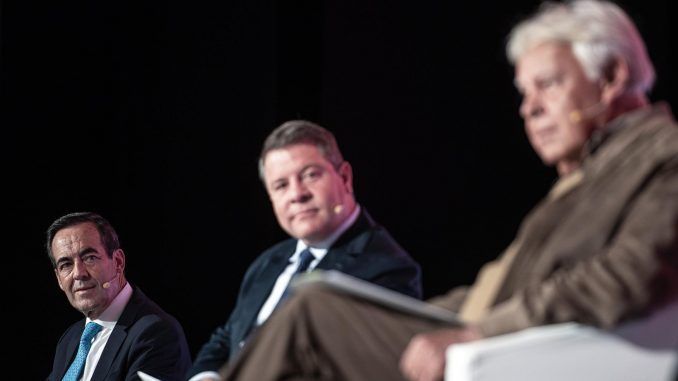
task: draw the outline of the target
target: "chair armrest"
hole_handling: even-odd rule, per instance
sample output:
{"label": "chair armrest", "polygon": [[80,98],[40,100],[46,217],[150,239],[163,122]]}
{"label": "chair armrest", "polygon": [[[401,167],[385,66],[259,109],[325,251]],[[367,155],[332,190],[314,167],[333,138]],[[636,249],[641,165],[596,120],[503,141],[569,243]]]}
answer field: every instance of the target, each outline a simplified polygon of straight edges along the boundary
{"label": "chair armrest", "polygon": [[531,328],[518,332],[477,341],[452,345],[447,350],[445,381],[518,380],[524,381],[539,380],[576,380],[580,381],[595,380],[674,380],[678,373],[678,301],[646,318],[629,322],[610,332],[574,323],[569,323]]}

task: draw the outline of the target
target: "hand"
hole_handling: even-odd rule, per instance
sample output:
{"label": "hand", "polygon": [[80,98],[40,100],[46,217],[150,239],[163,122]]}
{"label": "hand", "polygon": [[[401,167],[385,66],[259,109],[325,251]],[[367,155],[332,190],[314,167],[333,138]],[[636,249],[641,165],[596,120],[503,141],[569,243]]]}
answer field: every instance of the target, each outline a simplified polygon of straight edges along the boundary
{"label": "hand", "polygon": [[474,341],[482,338],[482,335],[478,329],[472,326],[467,326],[463,328],[438,330],[416,335],[411,340],[401,357],[400,366],[402,372],[410,381],[438,381],[443,379],[445,367],[445,355],[447,347],[452,344],[464,342]]}

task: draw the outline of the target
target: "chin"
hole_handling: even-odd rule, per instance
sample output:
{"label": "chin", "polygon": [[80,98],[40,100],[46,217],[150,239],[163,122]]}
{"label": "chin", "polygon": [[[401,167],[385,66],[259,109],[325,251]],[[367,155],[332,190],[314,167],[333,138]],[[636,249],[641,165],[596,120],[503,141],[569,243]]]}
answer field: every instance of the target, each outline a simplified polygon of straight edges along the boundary
{"label": "chin", "polygon": [[548,150],[550,151],[537,151],[537,153],[544,165],[549,166],[553,166],[557,164],[561,159],[562,155],[557,152],[553,152],[553,150]]}
{"label": "chin", "polygon": [[298,235],[296,236],[300,239],[306,242],[315,242],[319,240],[318,238],[320,234],[316,232],[306,232]]}
{"label": "chin", "polygon": [[87,315],[94,310],[95,310],[96,306],[88,304],[81,304],[74,308],[77,310],[86,315]]}
{"label": "chin", "polygon": [[308,237],[316,236],[321,230],[316,223],[310,223],[310,220],[309,223],[300,224],[291,229],[294,234],[291,235],[305,239]]}

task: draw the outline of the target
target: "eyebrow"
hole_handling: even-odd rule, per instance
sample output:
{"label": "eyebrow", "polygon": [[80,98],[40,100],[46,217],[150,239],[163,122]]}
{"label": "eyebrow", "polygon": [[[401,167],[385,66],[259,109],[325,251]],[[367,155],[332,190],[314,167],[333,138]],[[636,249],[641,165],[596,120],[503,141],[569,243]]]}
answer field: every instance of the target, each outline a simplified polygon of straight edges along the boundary
{"label": "eyebrow", "polygon": [[[326,169],[324,168],[326,167],[319,163],[314,162],[306,165],[299,170],[299,171],[295,172],[295,175],[300,174],[306,171],[311,168],[318,169]],[[282,181],[286,181],[286,177],[281,177],[283,178],[278,178],[270,182],[272,183],[269,184],[273,185]]]}
{"label": "eyebrow", "polygon": [[[92,253],[99,253],[92,247],[87,247],[78,253],[77,256],[81,257],[87,254]],[[56,263],[59,264],[69,260],[72,258],[69,256],[63,256],[57,260]]]}

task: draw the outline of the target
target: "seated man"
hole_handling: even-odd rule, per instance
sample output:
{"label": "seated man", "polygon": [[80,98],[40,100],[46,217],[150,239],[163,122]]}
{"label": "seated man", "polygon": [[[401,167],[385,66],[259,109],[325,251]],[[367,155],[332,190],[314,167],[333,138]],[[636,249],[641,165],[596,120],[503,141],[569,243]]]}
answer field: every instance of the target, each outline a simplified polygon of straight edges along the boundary
{"label": "seated man", "polygon": [[385,229],[374,222],[363,208],[356,203],[353,193],[351,165],[343,159],[333,135],[325,129],[307,121],[298,120],[285,123],[273,131],[265,140],[259,162],[259,173],[271,200],[278,223],[292,238],[277,244],[260,255],[249,268],[244,278],[235,308],[225,325],[215,330],[210,339],[202,348],[187,376],[191,381],[217,379],[219,368],[237,353],[253,329],[264,323],[286,294],[285,290],[293,274],[314,269],[335,269],[417,298],[421,297],[420,267],[396,242]]}
{"label": "seated man", "polygon": [[272,381],[277,380],[441,380],[445,368],[445,350],[449,345],[522,330],[529,327],[572,321],[609,329],[631,318],[640,316],[678,298],[678,129],[665,104],[650,106],[646,94],[654,81],[654,72],[643,42],[630,18],[617,6],[606,1],[578,0],[561,4],[548,4],[512,30],[507,49],[510,61],[515,65],[515,82],[523,98],[520,110],[530,143],[546,165],[555,166],[560,178],[546,197],[526,217],[514,241],[496,262],[484,266],[472,287],[456,289],[430,302],[459,313],[467,324],[461,327],[448,327],[327,291],[315,290],[298,294],[252,340],[238,358],[222,370],[226,380]]}
{"label": "seated man", "polygon": [[108,221],[95,213],[72,213],[57,219],[48,229],[46,246],[59,285],[74,308],[83,313],[85,318],[70,326],[58,342],[52,371],[47,380],[52,381],[104,380],[109,381],[138,379],[137,370],[164,380],[180,380],[182,374],[190,367],[190,356],[184,333],[178,322],[142,293],[140,289],[127,282],[125,275],[126,259],[115,231]]}

